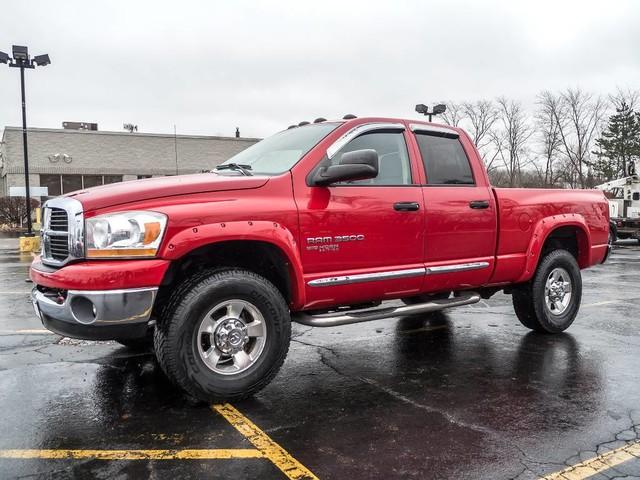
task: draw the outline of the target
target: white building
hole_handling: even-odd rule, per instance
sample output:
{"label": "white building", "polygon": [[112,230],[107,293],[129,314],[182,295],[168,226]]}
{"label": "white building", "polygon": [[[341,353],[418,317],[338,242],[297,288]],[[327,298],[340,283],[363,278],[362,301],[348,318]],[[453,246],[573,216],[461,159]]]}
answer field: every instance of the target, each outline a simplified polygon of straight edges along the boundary
{"label": "white building", "polygon": [[[210,169],[259,140],[254,138],[155,134],[63,129],[29,128],[28,135],[30,186],[48,187],[48,196],[54,196],[92,186],[147,177],[194,173]],[[24,170],[22,129],[18,127],[5,127],[0,145],[0,196],[9,195],[9,188],[15,186],[24,186]]]}

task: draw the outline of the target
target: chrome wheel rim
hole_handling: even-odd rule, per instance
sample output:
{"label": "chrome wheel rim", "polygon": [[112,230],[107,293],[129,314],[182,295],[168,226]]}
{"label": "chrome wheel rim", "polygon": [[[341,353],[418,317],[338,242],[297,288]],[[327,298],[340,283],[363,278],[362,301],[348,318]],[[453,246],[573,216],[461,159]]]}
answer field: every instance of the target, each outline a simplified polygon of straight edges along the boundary
{"label": "chrome wheel rim", "polygon": [[572,296],[572,283],[569,274],[565,269],[559,267],[553,269],[550,273],[545,284],[545,302],[547,309],[551,314],[556,316],[561,315],[566,311],[570,304]]}
{"label": "chrome wheel rim", "polygon": [[263,352],[266,341],[267,332],[264,318],[256,306],[244,300],[232,299],[220,303],[207,312],[200,322],[196,340],[198,353],[201,359],[210,370],[223,375],[234,375],[247,370],[257,361]]}

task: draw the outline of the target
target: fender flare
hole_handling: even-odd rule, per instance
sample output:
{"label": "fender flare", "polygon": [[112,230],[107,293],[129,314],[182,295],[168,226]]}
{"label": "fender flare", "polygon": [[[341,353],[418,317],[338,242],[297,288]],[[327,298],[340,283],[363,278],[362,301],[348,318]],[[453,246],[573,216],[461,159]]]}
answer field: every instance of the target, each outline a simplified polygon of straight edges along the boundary
{"label": "fender flare", "polygon": [[228,241],[257,241],[273,245],[284,255],[287,260],[291,284],[291,306],[294,310],[304,305],[306,296],[305,291],[302,264],[295,237],[290,230],[278,222],[261,220],[257,221],[237,221],[200,225],[185,229],[177,233],[166,240],[160,254],[161,259],[177,260],[200,247]]}
{"label": "fender flare", "polygon": [[527,250],[524,272],[516,282],[517,283],[526,282],[532,278],[539,262],[543,246],[552,232],[562,227],[572,226],[577,228],[580,233],[577,238],[579,254],[578,262],[581,268],[585,268],[591,264],[591,246],[592,244],[590,231],[583,216],[575,213],[567,213],[545,217],[539,220],[534,229]]}

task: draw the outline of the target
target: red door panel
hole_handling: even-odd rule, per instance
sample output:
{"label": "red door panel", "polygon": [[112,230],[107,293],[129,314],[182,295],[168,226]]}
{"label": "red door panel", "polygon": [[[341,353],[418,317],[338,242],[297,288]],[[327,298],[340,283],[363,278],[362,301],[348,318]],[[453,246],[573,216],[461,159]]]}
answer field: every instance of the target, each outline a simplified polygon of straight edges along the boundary
{"label": "red door panel", "polygon": [[[417,293],[421,287],[423,274],[416,271],[402,276],[403,271],[422,268],[423,246],[424,211],[421,188],[417,186],[378,186],[355,186],[311,187],[305,196],[297,198],[300,222],[301,256],[305,271],[305,281],[307,285],[307,303],[314,306],[365,301],[372,298],[395,297]],[[397,277],[377,280],[370,276],[368,280],[331,286],[314,286],[314,280],[333,277],[380,273],[386,271],[399,272]],[[410,202],[419,204],[418,211],[397,211],[393,205],[400,202]]]}
{"label": "red door panel", "polygon": [[[423,189],[426,215],[425,236],[425,262],[428,274],[425,278],[425,290],[432,290],[481,285],[488,282],[493,268],[496,239],[496,210],[492,192],[486,187],[435,187],[425,186]],[[470,206],[471,202],[486,200],[490,205],[485,209],[475,209]],[[429,267],[448,266],[453,268],[458,265],[464,265],[459,272],[438,268],[429,271]],[[485,266],[471,264],[487,264]]]}

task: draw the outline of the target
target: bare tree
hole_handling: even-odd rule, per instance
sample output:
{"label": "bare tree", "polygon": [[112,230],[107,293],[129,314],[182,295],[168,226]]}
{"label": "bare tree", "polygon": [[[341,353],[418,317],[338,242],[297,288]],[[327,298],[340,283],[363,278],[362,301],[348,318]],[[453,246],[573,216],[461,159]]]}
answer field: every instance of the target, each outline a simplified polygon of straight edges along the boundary
{"label": "bare tree", "polygon": [[[25,197],[0,197],[0,225],[7,225],[13,227],[23,225],[21,224],[27,220],[27,211]],[[31,198],[30,202],[32,211],[39,206],[39,202],[35,199]]]}
{"label": "bare tree", "polygon": [[541,152],[543,155],[544,165],[540,173],[545,187],[553,186],[557,180],[554,169],[561,151],[562,143],[560,135],[560,126],[556,118],[555,112],[559,109],[559,97],[545,91],[538,95],[537,100],[537,110],[535,115],[536,127],[541,147]]}
{"label": "bare tree", "polygon": [[455,127],[459,127],[460,123],[464,118],[464,112],[462,104],[457,103],[453,102],[448,102],[439,102],[446,105],[446,111],[440,115],[443,120],[448,124]]}
{"label": "bare tree", "polygon": [[618,87],[615,94],[610,94],[608,98],[613,107],[617,109],[626,106],[632,110],[637,110],[640,105],[640,90],[634,90],[630,88],[623,89],[625,88]]}
{"label": "bare tree", "polygon": [[533,132],[521,103],[500,96],[496,101],[497,107],[497,123],[499,128],[493,129],[490,134],[498,157],[501,160],[507,175],[509,188],[519,184],[523,167],[527,164],[526,146]]}
{"label": "bare tree", "polygon": [[474,102],[464,102],[462,105],[462,110],[469,126],[468,132],[482,157],[488,170],[494,169],[494,162],[497,156],[496,151],[488,148],[492,142],[491,135],[491,131],[495,124],[498,117],[498,110],[492,101],[488,100],[481,100]]}
{"label": "bare tree", "polygon": [[578,88],[574,89],[570,88],[556,96],[549,91],[542,92],[541,97],[549,99],[548,105],[553,107],[550,112],[557,124],[561,146],[560,150],[567,160],[566,166],[571,170],[564,173],[565,180],[573,187],[585,188],[587,177],[585,169],[588,165],[591,153],[591,148],[602,122],[606,107],[604,100],[600,97],[595,97],[591,94],[585,92]]}

